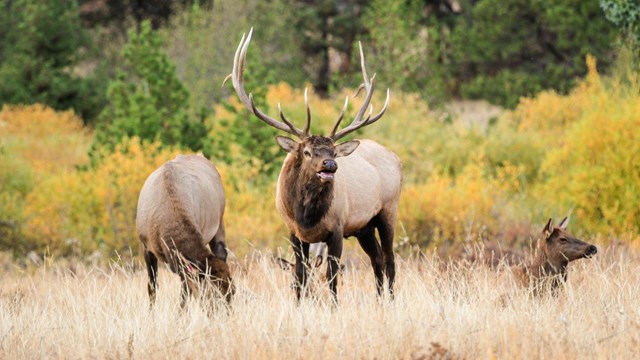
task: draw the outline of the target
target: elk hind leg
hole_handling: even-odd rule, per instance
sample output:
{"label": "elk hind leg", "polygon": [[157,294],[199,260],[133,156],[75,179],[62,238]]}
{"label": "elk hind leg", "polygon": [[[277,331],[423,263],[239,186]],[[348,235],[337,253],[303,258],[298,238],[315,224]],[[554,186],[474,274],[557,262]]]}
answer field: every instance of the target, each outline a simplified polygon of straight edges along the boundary
{"label": "elk hind leg", "polygon": [[383,293],[383,270],[384,268],[382,252],[380,245],[375,237],[375,229],[373,225],[369,224],[356,235],[360,245],[367,255],[369,256],[375,277],[377,292],[380,297]]}
{"label": "elk hind leg", "polygon": [[152,309],[155,303],[157,288],[157,281],[158,261],[155,255],[145,249],[144,252],[144,258],[146,265],[149,279],[148,284],[148,292],[150,300],[150,306]]}
{"label": "elk hind leg", "polygon": [[385,272],[388,282],[390,296],[393,300],[394,294],[395,268],[395,262],[393,249],[395,218],[395,212],[386,212],[383,210],[378,216],[377,227],[380,239],[384,261]]}
{"label": "elk hind leg", "polygon": [[225,230],[224,223],[221,222],[218,231],[209,243],[209,246],[212,252],[217,258],[222,260],[226,262],[227,258],[227,252],[225,240],[226,236],[226,232]]}

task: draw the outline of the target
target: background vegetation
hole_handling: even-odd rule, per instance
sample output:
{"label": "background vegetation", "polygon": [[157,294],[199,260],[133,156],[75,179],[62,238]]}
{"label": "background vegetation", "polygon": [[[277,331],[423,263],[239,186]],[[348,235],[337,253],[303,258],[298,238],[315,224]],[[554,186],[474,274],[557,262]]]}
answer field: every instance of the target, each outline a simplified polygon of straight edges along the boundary
{"label": "background vegetation", "polygon": [[[399,155],[404,164],[404,181],[398,227],[397,252],[407,254],[414,248],[436,248],[452,256],[476,241],[504,246],[525,247],[548,217],[572,216],[571,230],[579,235],[614,241],[636,242],[640,233],[640,136],[635,130],[640,124],[640,87],[638,79],[638,5],[626,0],[500,1],[293,1],[277,0],[144,2],[124,1],[51,1],[17,0],[0,4],[0,216],[0,248],[21,257],[32,251],[63,256],[95,255],[104,258],[137,252],[134,215],[138,192],[149,173],[180,152],[204,152],[222,172],[227,196],[227,230],[229,247],[240,256],[252,248],[287,246],[286,231],[274,208],[274,184],[283,156],[272,139],[276,133],[246,112],[228,86],[222,87],[241,35],[253,26],[255,36],[249,50],[246,80],[260,107],[274,115],[278,101],[294,121],[304,120],[303,88],[309,87],[314,133],[325,133],[339,113],[345,95],[351,96],[361,79],[356,41],[363,43],[370,74],[376,71],[379,82],[373,106],[380,107],[385,86],[391,87],[392,101],[385,118],[355,135],[377,140]],[[466,121],[447,105],[453,100],[480,98],[507,108],[499,116],[487,118],[476,112]],[[353,100],[346,117],[353,117],[362,99]]]}

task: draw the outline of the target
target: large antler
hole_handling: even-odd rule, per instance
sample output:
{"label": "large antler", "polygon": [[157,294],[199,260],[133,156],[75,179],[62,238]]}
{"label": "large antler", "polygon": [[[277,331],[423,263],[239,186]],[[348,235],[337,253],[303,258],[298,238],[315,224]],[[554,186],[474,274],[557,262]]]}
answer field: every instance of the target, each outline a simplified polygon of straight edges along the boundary
{"label": "large antler", "polygon": [[372,104],[366,118],[362,119],[366,110],[370,105],[371,100],[375,83],[375,73],[369,80],[366,70],[365,61],[361,44],[359,41],[361,65],[364,83],[360,85],[354,97],[358,95],[362,89],[365,89],[366,95],[364,102],[354,118],[350,125],[336,133],[337,130],[346,110],[348,102],[348,96],[343,109],[331,132],[330,137],[335,141],[358,129],[373,123],[381,118],[387,109],[390,98],[390,92],[388,88],[385,104],[379,113],[372,117],[373,108]]}
{"label": "large antler", "polygon": [[282,122],[274,119],[262,112],[256,107],[251,93],[247,96],[244,87],[243,75],[247,50],[251,39],[253,29],[252,27],[246,39],[244,33],[235,54],[232,73],[223,80],[223,86],[230,78],[238,96],[247,109],[251,111],[260,119],[269,125],[273,127],[298,137],[301,139],[308,136],[310,124],[310,111],[308,103],[307,94],[305,89],[305,102],[307,109],[307,122],[304,130],[299,129],[286,119],[279,103],[278,106],[279,111]]}

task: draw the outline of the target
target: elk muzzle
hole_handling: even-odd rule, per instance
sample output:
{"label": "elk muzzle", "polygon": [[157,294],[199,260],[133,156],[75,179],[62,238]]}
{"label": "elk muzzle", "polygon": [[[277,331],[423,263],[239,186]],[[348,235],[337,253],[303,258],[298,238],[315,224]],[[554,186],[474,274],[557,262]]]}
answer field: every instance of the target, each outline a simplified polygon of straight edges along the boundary
{"label": "elk muzzle", "polygon": [[323,159],[321,170],[317,172],[317,176],[320,180],[324,182],[333,181],[336,172],[338,168],[337,162],[332,159]]}
{"label": "elk muzzle", "polygon": [[597,252],[597,247],[593,245],[589,245],[586,250],[584,256],[587,258],[593,257]]}

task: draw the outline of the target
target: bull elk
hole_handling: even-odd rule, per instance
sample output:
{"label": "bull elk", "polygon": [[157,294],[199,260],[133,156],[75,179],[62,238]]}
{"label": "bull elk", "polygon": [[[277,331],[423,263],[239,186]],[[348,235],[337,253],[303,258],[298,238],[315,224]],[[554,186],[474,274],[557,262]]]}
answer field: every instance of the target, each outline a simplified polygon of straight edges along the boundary
{"label": "bull elk", "polygon": [[567,268],[569,263],[575,260],[593,257],[597,252],[597,247],[593,245],[576,238],[567,232],[567,228],[569,220],[566,216],[557,227],[553,226],[552,219],[549,219],[543,230],[541,239],[539,239],[535,256],[532,261],[515,269],[514,273],[517,281],[522,286],[529,287],[533,290],[535,294],[539,294],[549,288],[553,293],[567,278]]}
{"label": "bull elk", "polygon": [[[287,119],[278,104],[281,122],[267,115],[256,107],[252,95],[245,92],[243,76],[247,51],[251,38],[253,28],[247,37],[243,35],[234,57],[233,71],[225,80],[231,79],[235,90],[243,104],[258,118],[270,126],[297,137],[299,141],[283,136],[276,136],[276,142],[287,153],[276,185],[276,208],[290,232],[290,239],[295,255],[295,288],[298,301],[305,294],[310,244],[324,242],[328,248],[327,277],[333,301],[337,301],[337,277],[340,267],[339,263],[343,249],[343,239],[354,235],[370,259],[374,274],[378,296],[384,293],[384,273],[388,282],[389,294],[393,297],[395,270],[393,247],[394,231],[401,184],[401,162],[394,153],[372,140],[354,140],[335,144],[338,140],[355,131],[380,119],[387,109],[389,102],[389,89],[383,107],[379,113],[372,115],[373,107],[365,114],[371,100],[375,83],[375,75],[368,79],[362,48],[360,44],[361,65],[364,82],[358,89],[356,96],[363,88],[366,94],[363,104],[348,127],[338,129],[348,106],[348,98],[329,136],[311,135],[310,130],[311,114],[305,89],[306,123],[304,129],[297,128]],[[374,237],[376,228],[381,242]]]}
{"label": "bull elk", "polygon": [[153,172],[146,180],[140,193],[137,207],[136,224],[139,238],[143,245],[143,251],[149,279],[148,288],[151,306],[156,302],[158,259],[168,264],[171,270],[179,275],[182,283],[181,300],[181,307],[185,308],[188,294],[196,295],[202,289],[212,290],[216,287],[230,302],[233,291],[233,285],[226,260],[225,229],[223,221],[225,198],[220,176],[213,164],[201,155],[178,155],[175,159],[167,162]]}

